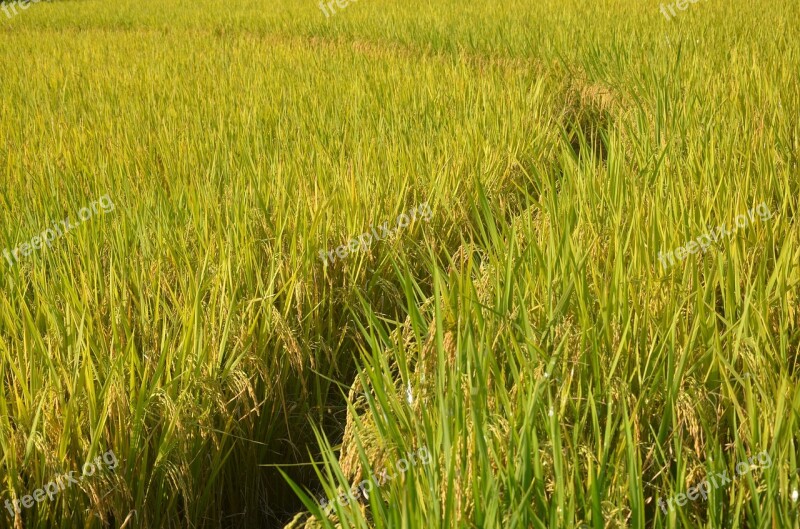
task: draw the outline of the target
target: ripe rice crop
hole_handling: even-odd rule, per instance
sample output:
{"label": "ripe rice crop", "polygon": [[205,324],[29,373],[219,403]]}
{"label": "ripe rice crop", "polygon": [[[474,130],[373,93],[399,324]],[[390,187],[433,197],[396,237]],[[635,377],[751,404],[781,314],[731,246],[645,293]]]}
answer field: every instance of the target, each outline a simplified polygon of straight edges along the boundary
{"label": "ripe rice crop", "polygon": [[[52,0],[0,17],[0,245],[13,258],[0,257],[0,433],[3,528],[546,528],[800,527],[800,303],[800,231],[795,220],[800,192],[800,3],[774,0],[740,3],[700,2],[667,21],[655,1],[346,1],[327,17],[315,1]],[[753,219],[709,250],[661,266],[658,252],[676,249],[762,205],[770,220]],[[400,232],[323,263],[321,256],[423,204],[426,215],[403,224]],[[119,463],[27,507],[36,490],[109,451]],[[43,231],[104,196],[113,201],[113,214],[95,215],[41,251]],[[428,458],[356,498],[352,488],[423,447]],[[737,475],[736,465],[764,457],[771,462]],[[722,487],[701,486],[716,475],[738,476]]]}

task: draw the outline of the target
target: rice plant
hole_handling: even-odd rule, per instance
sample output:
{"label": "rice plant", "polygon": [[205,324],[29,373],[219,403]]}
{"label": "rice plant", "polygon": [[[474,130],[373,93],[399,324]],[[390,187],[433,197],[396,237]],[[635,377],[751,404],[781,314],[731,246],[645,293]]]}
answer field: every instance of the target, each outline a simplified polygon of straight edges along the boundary
{"label": "rice plant", "polygon": [[310,1],[62,0],[9,4],[0,13],[0,437],[1,527],[14,528],[425,528],[800,527],[800,390],[798,159],[800,155],[800,5],[776,0],[739,4],[702,1],[665,18],[659,3],[495,0],[484,2],[369,0],[318,5]]}

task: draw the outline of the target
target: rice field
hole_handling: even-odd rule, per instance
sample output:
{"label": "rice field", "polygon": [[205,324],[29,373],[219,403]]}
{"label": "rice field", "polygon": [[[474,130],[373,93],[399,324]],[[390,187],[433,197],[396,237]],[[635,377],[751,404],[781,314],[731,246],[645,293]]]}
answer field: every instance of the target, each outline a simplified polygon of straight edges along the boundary
{"label": "rice field", "polygon": [[0,489],[0,528],[304,528],[800,528],[800,231],[796,220],[800,191],[800,3],[775,0],[647,2],[628,0],[351,1],[159,0],[57,0],[0,4]]}

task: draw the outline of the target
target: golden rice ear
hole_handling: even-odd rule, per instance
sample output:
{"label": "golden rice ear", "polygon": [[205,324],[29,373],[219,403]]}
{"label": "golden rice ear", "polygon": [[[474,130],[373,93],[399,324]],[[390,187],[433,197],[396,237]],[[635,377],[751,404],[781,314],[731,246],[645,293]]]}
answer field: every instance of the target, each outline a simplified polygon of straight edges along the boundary
{"label": "golden rice ear", "polygon": [[[339,464],[349,483],[357,483],[369,477],[364,475],[364,471],[359,454],[357,438],[365,452],[371,466],[374,471],[385,467],[388,462],[388,449],[369,410],[368,403],[360,379],[356,378],[352,385],[347,398],[352,405],[352,410],[348,409],[345,427],[343,435]],[[398,376],[395,385],[395,393],[399,394],[401,390]],[[368,387],[366,391],[372,391]]]}
{"label": "golden rice ear", "polygon": [[[309,357],[313,360],[313,355],[304,355],[298,342],[296,339],[292,330],[275,306],[273,304],[272,309],[272,322],[277,333],[289,354],[290,361],[295,370],[299,373],[304,372],[305,358]],[[301,381],[305,381],[303,377],[300,377]]]}
{"label": "golden rice ear", "polygon": [[[284,529],[320,529],[324,527],[323,522],[316,520],[313,516],[308,513],[301,512],[296,515],[288,524],[284,526]],[[341,527],[338,523],[336,527]]]}

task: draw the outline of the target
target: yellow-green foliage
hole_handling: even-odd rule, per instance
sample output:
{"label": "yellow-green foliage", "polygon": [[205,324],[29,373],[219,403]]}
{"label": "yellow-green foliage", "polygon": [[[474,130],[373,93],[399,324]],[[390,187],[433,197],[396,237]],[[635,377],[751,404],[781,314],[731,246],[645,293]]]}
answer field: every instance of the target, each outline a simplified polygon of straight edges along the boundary
{"label": "yellow-green foliage", "polygon": [[[361,0],[327,18],[313,1],[197,0],[41,1],[0,22],[0,248],[14,248],[107,193],[116,206],[13,265],[0,258],[0,502],[21,497],[111,448],[120,465],[13,517],[0,505],[0,527],[256,527],[279,527],[301,511],[319,512],[300,489],[332,498],[359,477],[426,445],[434,461],[384,486],[365,505],[341,507],[330,518],[309,523],[355,527],[718,527],[798,527],[798,381],[800,248],[797,223],[800,167],[800,6],[785,0],[742,2],[702,1],[668,22],[652,1]],[[664,270],[656,257],[763,203],[775,216]],[[433,217],[325,268],[318,255],[425,201]],[[664,515],[655,504],[765,449],[774,464]]]}

